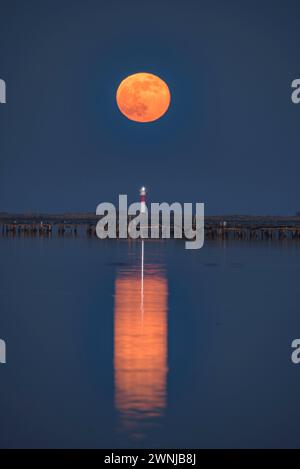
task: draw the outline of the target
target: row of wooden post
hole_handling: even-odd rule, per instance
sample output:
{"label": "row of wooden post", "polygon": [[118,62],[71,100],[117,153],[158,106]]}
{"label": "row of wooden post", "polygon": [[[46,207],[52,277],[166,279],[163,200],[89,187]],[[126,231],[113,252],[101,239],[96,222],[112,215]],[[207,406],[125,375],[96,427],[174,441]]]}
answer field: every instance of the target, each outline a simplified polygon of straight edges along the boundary
{"label": "row of wooden post", "polygon": [[[210,224],[205,226],[205,239],[216,240],[278,240],[289,239],[300,240],[300,227],[290,226],[231,226],[220,224]],[[0,225],[0,232],[3,236],[8,235],[47,235],[56,234],[60,236],[67,234],[77,235],[80,228],[79,224],[65,223],[54,224],[40,222],[42,223],[13,223]],[[81,232],[89,236],[96,236],[96,223],[89,224],[81,225]]]}

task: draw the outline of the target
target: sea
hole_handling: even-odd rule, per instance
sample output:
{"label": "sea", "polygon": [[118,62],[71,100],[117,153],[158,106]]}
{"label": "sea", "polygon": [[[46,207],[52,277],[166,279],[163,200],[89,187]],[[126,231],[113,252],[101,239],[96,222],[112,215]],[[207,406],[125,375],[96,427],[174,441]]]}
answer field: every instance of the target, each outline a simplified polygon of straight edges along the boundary
{"label": "sea", "polygon": [[6,364],[0,364],[0,448],[284,448],[299,447],[300,395],[300,366],[292,362],[292,341],[300,337],[300,245],[295,241],[206,241],[200,250],[186,250],[183,240],[103,240],[81,236],[43,237],[1,236],[0,241],[1,262],[0,277],[0,337],[6,344]]}

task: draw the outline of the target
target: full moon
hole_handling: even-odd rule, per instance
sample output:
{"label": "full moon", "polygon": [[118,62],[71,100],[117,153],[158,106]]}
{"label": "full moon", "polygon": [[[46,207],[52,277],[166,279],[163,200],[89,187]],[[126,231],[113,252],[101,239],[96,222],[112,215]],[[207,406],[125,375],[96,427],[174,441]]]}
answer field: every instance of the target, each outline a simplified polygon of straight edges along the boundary
{"label": "full moon", "polygon": [[120,110],[128,119],[139,122],[149,122],[157,120],[165,114],[170,104],[171,97],[169,89],[167,85],[162,79],[155,75],[148,73],[136,73],[125,78],[119,85],[116,96],[117,104]]}

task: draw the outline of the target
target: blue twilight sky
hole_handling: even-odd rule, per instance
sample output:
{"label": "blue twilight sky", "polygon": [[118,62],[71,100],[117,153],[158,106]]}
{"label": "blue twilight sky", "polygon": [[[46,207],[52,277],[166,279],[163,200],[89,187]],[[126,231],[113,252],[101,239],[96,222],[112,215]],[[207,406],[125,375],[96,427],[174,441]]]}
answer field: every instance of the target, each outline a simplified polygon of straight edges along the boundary
{"label": "blue twilight sky", "polygon": [[[94,211],[100,201],[116,201],[118,193],[128,193],[131,202],[136,199],[139,186],[145,184],[149,189],[149,199],[157,201],[205,202],[206,213],[293,214],[300,209],[300,155],[299,148],[300,106],[291,103],[291,81],[300,77],[300,54],[299,1],[183,0],[109,0],[0,0],[0,77],[7,83],[7,104],[0,106],[0,211]],[[115,102],[115,92],[120,81],[128,75],[141,71],[147,71],[158,75],[168,83],[172,96],[171,108],[163,118],[151,124],[140,124],[127,120],[119,111]]]}

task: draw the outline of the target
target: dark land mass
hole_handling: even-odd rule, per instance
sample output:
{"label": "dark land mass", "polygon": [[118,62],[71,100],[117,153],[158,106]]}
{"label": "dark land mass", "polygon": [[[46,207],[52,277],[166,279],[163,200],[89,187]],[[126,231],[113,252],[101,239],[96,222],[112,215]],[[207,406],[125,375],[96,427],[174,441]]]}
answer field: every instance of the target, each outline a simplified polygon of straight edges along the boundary
{"label": "dark land mass", "polygon": [[[205,239],[238,240],[282,240],[286,239],[300,241],[300,216],[264,216],[242,215],[218,215],[214,216],[205,216],[204,230],[205,232]],[[0,215],[0,235],[5,236],[26,236],[79,235],[96,236],[96,225],[101,216],[98,216],[93,213],[70,213],[54,214],[38,213],[40,214],[26,213],[14,214],[1,212]],[[159,238],[166,238],[163,234],[166,227],[160,223]],[[174,227],[171,216],[170,229],[171,238],[174,238]],[[182,229],[182,238],[190,238]],[[118,224],[117,222],[116,235],[118,238]]]}
{"label": "dark land mass", "polygon": [[[18,224],[31,223],[50,223],[54,224],[59,223],[76,224],[80,225],[81,224],[96,223],[101,217],[92,212],[82,213],[16,213],[0,212],[0,224],[5,224],[14,223]],[[277,227],[279,226],[300,227],[300,215],[288,216],[290,215],[267,215],[263,216],[259,215],[217,215],[211,216],[205,215],[205,225],[219,225],[225,222],[227,226],[245,225],[252,226],[270,226]]]}

